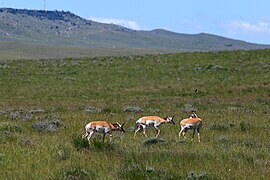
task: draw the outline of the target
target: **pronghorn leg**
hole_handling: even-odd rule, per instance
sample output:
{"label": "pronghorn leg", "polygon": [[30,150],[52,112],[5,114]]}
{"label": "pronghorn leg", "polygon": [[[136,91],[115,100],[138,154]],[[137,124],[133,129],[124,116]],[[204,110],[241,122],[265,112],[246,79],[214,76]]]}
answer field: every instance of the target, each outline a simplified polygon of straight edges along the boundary
{"label": "pronghorn leg", "polygon": [[105,140],[105,133],[103,133],[102,142],[106,141]]}
{"label": "pronghorn leg", "polygon": [[112,141],[112,136],[113,135],[109,134],[110,140],[111,143]]}
{"label": "pronghorn leg", "polygon": [[198,142],[200,142],[200,129],[198,127],[197,131],[198,137]]}
{"label": "pronghorn leg", "polygon": [[185,133],[186,135],[186,130],[184,129],[182,133],[182,134],[184,138],[185,140],[186,138]]}
{"label": "pronghorn leg", "polygon": [[88,136],[89,133],[87,131],[86,133],[82,135],[82,139]]}
{"label": "pronghorn leg", "polygon": [[[110,139],[110,142],[112,142],[112,135],[110,133],[106,133],[106,135],[108,135]],[[104,136],[105,138],[105,133]],[[103,140],[103,142],[104,142],[104,141]]]}
{"label": "pronghorn leg", "polygon": [[157,138],[158,137],[160,133],[160,129],[158,127],[154,127],[157,131],[156,137],[154,138]]}
{"label": "pronghorn leg", "polygon": [[134,137],[134,139],[137,133],[141,128],[141,126],[140,126],[135,130]]}
{"label": "pronghorn leg", "polygon": [[94,131],[92,131],[88,134],[87,138],[90,145],[90,140],[94,133]]}
{"label": "pronghorn leg", "polygon": [[146,126],[145,125],[141,127],[143,127],[143,133],[147,139],[148,137],[146,134]]}
{"label": "pronghorn leg", "polygon": [[179,133],[179,140],[181,137],[182,132],[183,133],[184,128],[181,128],[180,132]]}

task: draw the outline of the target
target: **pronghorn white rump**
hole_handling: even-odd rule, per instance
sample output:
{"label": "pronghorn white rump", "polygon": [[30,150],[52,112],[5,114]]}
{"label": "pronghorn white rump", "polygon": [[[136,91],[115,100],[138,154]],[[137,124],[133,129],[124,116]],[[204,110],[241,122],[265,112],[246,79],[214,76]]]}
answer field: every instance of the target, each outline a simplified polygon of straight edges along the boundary
{"label": "pronghorn white rump", "polygon": [[135,137],[138,131],[142,128],[143,129],[143,133],[147,138],[146,132],[146,128],[152,127],[156,129],[157,130],[156,139],[159,136],[160,132],[159,126],[162,124],[167,123],[171,123],[175,125],[174,121],[173,120],[174,117],[173,116],[171,117],[161,118],[157,116],[144,116],[146,117],[142,117],[136,121],[136,123],[137,129],[135,130],[134,137]]}
{"label": "pronghorn white rump", "polygon": [[189,117],[191,118],[183,119],[180,123],[180,127],[179,138],[180,138],[182,134],[185,139],[185,134],[187,130],[192,129],[193,131],[192,140],[194,139],[195,131],[196,130],[197,130],[198,138],[198,142],[200,142],[200,129],[202,125],[202,121],[200,117],[199,119],[195,113],[194,113]]}
{"label": "pronghorn white rump", "polygon": [[124,123],[122,125],[117,122],[118,123],[109,123],[106,121],[92,121],[85,126],[86,132],[82,137],[83,138],[87,138],[90,144],[90,140],[94,133],[98,132],[99,133],[103,133],[103,141],[104,143],[105,135],[108,135],[110,138],[110,142],[112,139],[111,131],[120,131],[124,133],[125,133],[125,130],[123,129]]}

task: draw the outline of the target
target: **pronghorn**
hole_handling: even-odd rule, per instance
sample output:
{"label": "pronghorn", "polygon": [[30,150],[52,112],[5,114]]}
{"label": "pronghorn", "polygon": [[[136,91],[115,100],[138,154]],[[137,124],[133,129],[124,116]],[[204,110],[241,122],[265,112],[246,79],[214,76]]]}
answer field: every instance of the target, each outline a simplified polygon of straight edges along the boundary
{"label": "pronghorn", "polygon": [[87,138],[90,144],[90,140],[93,135],[95,132],[102,133],[103,133],[103,141],[104,143],[105,135],[108,135],[110,138],[110,142],[112,139],[111,131],[120,131],[124,133],[125,133],[125,130],[123,129],[124,123],[122,125],[117,122],[118,123],[109,123],[106,121],[94,121],[89,123],[85,126],[86,132],[82,137],[83,138]]}
{"label": "pronghorn", "polygon": [[198,142],[200,142],[200,128],[202,125],[202,121],[201,119],[197,117],[197,115],[193,112],[189,118],[185,119],[183,119],[180,123],[180,129],[181,127],[179,134],[179,138],[181,137],[181,133],[185,139],[185,134],[188,129],[193,129],[193,133],[192,140],[194,139],[195,131],[197,128],[198,138]]}
{"label": "pronghorn", "polygon": [[134,139],[138,131],[142,128],[143,128],[143,133],[147,138],[146,132],[146,128],[149,127],[153,127],[157,130],[156,139],[159,135],[160,131],[159,126],[164,123],[171,123],[175,125],[174,121],[173,120],[173,116],[171,117],[161,118],[157,116],[144,116],[146,117],[142,117],[136,121],[136,125],[137,129],[135,130],[134,137]]}

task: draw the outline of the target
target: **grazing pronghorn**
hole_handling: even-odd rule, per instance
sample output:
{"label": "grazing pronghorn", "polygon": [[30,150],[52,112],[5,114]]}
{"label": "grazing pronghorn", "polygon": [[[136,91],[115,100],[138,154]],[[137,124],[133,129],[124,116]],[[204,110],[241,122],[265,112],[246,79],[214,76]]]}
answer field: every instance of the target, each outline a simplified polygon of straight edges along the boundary
{"label": "grazing pronghorn", "polygon": [[180,126],[181,128],[179,134],[179,138],[181,137],[181,133],[185,139],[185,134],[188,129],[193,129],[193,133],[192,140],[194,139],[195,131],[197,128],[198,138],[198,142],[200,142],[200,128],[202,125],[202,121],[201,119],[197,117],[197,115],[193,112],[189,118],[185,119],[184,119],[180,122]]}
{"label": "grazing pronghorn", "polygon": [[83,138],[87,138],[90,144],[90,140],[93,135],[95,132],[102,133],[103,133],[103,141],[104,143],[105,135],[108,135],[110,138],[110,142],[112,139],[111,131],[120,131],[124,133],[125,133],[125,130],[123,129],[124,123],[122,125],[117,122],[118,123],[109,123],[106,121],[94,121],[89,123],[85,126],[86,132],[82,137]]}
{"label": "grazing pronghorn", "polygon": [[136,121],[136,125],[137,129],[135,130],[134,137],[134,139],[138,131],[142,128],[143,128],[143,133],[147,138],[146,132],[146,128],[149,127],[153,127],[157,130],[156,139],[159,135],[160,131],[159,126],[164,123],[171,123],[175,125],[174,121],[173,120],[173,116],[171,117],[161,118],[157,116],[144,116],[146,117],[142,117]]}

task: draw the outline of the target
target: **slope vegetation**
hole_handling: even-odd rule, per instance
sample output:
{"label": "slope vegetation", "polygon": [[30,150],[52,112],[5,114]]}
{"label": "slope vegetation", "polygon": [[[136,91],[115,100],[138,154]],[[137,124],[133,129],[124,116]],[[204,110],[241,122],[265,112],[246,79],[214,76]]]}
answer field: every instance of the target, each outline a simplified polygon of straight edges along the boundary
{"label": "slope vegetation", "polygon": [[0,10],[0,42],[19,42],[23,44],[58,46],[73,46],[87,48],[108,48],[143,49],[161,50],[169,52],[184,51],[210,51],[225,50],[248,49],[260,49],[269,48],[270,46],[254,44],[204,33],[198,34],[184,34],[176,33],[160,29],[149,31],[137,31],[116,25],[99,23],[84,19],[70,12],[58,11],[49,11],[2,8]]}

